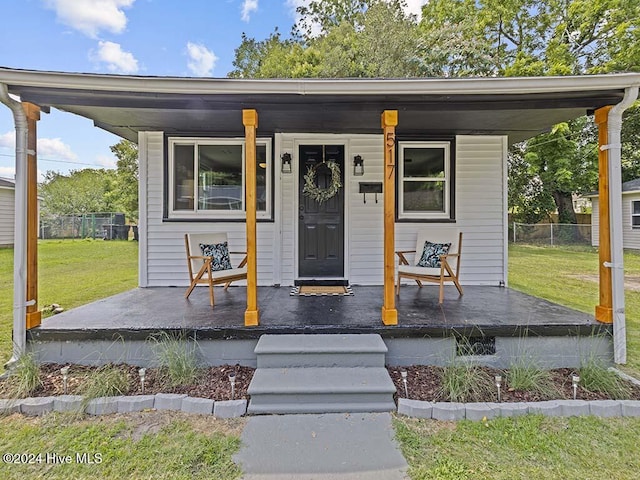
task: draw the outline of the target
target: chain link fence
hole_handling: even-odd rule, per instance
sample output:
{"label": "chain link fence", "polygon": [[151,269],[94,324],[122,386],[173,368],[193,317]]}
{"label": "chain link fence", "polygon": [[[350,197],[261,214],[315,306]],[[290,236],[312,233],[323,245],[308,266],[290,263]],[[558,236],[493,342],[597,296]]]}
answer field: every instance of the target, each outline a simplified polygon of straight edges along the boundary
{"label": "chain link fence", "polygon": [[510,240],[515,243],[524,243],[546,245],[591,245],[592,239],[591,224],[556,224],[552,223],[542,224],[528,224],[513,222],[510,230]]}
{"label": "chain link fence", "polygon": [[[82,238],[105,239],[127,239],[128,235],[129,226],[125,224],[125,215],[121,213],[108,212],[104,213],[92,213],[73,215],[66,215],[43,217],[40,220],[40,239],[57,239],[70,238],[77,239]],[[126,237],[124,230],[126,228]]]}

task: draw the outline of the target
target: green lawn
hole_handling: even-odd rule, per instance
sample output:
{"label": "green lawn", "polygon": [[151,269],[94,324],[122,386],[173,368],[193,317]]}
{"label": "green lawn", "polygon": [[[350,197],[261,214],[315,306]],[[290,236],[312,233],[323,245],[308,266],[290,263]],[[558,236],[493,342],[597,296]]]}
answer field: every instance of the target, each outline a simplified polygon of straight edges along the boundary
{"label": "green lawn", "polygon": [[[592,314],[598,301],[598,254],[596,249],[588,247],[543,247],[527,245],[511,245],[509,251],[509,286],[514,289]],[[627,371],[640,376],[640,292],[627,289],[625,294],[628,356]],[[640,253],[626,251],[624,257],[626,277],[640,277]]]}
{"label": "green lawn", "polygon": [[[51,240],[39,241],[39,304],[41,308],[56,302],[67,309],[88,303],[133,288],[137,285],[137,242],[90,240]],[[13,289],[13,249],[0,249],[0,362],[5,363],[11,356],[11,344]]]}
{"label": "green lawn", "polygon": [[[205,479],[232,480],[240,476],[240,470],[233,462],[231,456],[238,450],[240,443],[239,437],[244,421],[240,419],[225,421],[210,416],[186,415],[176,412],[145,412],[138,414],[82,418],[59,414],[34,419],[15,415],[0,420],[0,452],[5,455],[0,463],[0,479],[41,479]],[[6,454],[31,454],[33,463],[24,465],[7,463]],[[46,453],[72,457],[70,464],[54,464]],[[81,463],[89,459],[94,463]]]}
{"label": "green lawn", "polygon": [[410,466],[409,475],[414,480],[536,479],[555,480],[573,479],[598,480],[605,479],[628,480],[637,479],[640,466],[637,443],[640,435],[640,418],[625,418],[605,419],[595,417],[575,418],[559,418],[529,415],[515,418],[501,418],[484,422],[463,421],[455,423],[397,417],[395,421],[396,435],[401,444],[401,449]]}

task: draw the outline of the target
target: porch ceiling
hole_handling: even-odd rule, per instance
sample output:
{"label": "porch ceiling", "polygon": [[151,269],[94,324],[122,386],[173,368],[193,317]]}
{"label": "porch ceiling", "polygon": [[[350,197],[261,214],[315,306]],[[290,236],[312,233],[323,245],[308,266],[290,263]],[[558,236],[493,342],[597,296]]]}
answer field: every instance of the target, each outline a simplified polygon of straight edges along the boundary
{"label": "porch ceiling", "polygon": [[0,69],[0,82],[7,84],[10,92],[44,108],[53,107],[89,118],[99,127],[135,142],[139,131],[163,131],[168,133],[242,135],[242,109],[257,109],[259,116],[258,135],[269,135],[275,132],[348,133],[380,133],[380,112],[389,109],[399,110],[398,135],[429,134],[437,135],[474,134],[508,135],[511,142],[517,142],[549,129],[553,124],[580,116],[600,107],[617,103],[622,99],[625,86],[640,83],[640,76],[631,74],[606,76],[523,79],[497,79],[311,80],[250,80],[149,77],[129,77],[106,75],[67,74]]}

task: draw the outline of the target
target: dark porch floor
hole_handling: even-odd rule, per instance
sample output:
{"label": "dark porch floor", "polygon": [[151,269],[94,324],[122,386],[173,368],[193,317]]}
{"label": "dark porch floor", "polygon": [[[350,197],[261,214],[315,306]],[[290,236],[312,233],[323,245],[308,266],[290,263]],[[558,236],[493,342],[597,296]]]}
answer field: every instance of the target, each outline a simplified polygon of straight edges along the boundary
{"label": "dark porch floor", "polygon": [[143,339],[157,330],[197,332],[198,338],[230,338],[243,339],[256,338],[265,333],[377,333],[389,338],[412,337],[441,337],[453,334],[499,336],[546,335],[588,335],[610,331],[610,327],[596,322],[593,316],[506,288],[486,286],[466,286],[464,297],[459,297],[454,287],[447,288],[443,305],[437,304],[437,287],[404,286],[397,301],[398,326],[384,326],[381,321],[382,287],[355,287],[353,296],[309,297],[290,296],[290,288],[260,287],[258,293],[260,327],[245,327],[243,322],[246,305],[246,292],[244,287],[232,287],[226,292],[216,287],[216,304],[213,309],[209,306],[207,288],[196,288],[188,301],[183,298],[184,288],[139,288],[80,307],[46,319],[40,327],[29,332],[33,340],[60,339],[106,339],[116,334],[126,339]]}

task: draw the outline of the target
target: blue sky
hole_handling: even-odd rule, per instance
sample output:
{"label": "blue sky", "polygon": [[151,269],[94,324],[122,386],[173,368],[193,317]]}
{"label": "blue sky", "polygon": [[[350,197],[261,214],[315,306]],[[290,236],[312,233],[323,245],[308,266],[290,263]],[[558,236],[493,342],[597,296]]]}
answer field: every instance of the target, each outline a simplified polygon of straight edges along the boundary
{"label": "blue sky", "polygon": [[[305,0],[2,0],[2,19],[0,23],[0,66],[15,68],[58,71],[169,76],[200,76],[225,77],[232,68],[234,49],[240,44],[242,32],[262,40],[277,26],[283,34],[288,35],[295,20],[295,7]],[[108,148],[120,139],[93,126],[89,120],[53,110],[51,114],[42,114],[38,127],[40,173],[51,170],[64,173],[72,169],[110,167],[115,166],[115,159]],[[0,176],[13,178],[15,163],[14,154],[15,136],[13,119],[9,109],[0,103]]]}

